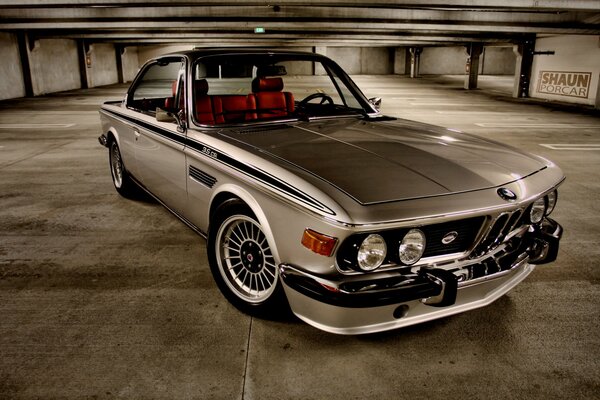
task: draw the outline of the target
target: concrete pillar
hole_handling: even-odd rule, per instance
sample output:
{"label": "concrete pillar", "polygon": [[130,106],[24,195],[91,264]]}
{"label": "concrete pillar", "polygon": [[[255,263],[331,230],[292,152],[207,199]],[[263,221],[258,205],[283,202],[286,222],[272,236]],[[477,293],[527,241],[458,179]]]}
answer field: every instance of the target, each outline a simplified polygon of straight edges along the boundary
{"label": "concrete pillar", "polygon": [[597,91],[596,94],[595,103],[595,107],[596,109],[600,109],[600,78],[598,81]]}
{"label": "concrete pillar", "polygon": [[483,44],[479,43],[471,43],[466,47],[468,55],[466,65],[466,73],[464,85],[464,89],[470,90],[477,88],[478,77],[479,71],[479,65],[480,57],[482,53],[483,49]]}
{"label": "concrete pillar", "polygon": [[29,46],[30,38],[26,33],[20,32],[17,35],[17,37],[22,73],[25,92],[25,97],[32,97],[34,96],[29,55]]}
{"label": "concrete pillar", "polygon": [[416,78],[419,76],[420,56],[424,48],[420,47],[412,47],[409,49],[410,55],[410,77],[412,78]]}
{"label": "concrete pillar", "polygon": [[115,45],[115,53],[116,61],[117,77],[118,83],[124,83],[123,63],[122,56],[124,52],[124,47],[119,45]]}
{"label": "concrete pillar", "polygon": [[410,74],[411,66],[411,62],[412,56],[411,58],[410,48],[406,47],[405,50],[405,58],[404,75],[408,75]]}
{"label": "concrete pillar", "polygon": [[78,59],[80,78],[80,84],[82,89],[87,89],[88,87],[87,58],[87,54],[88,48],[83,40],[77,40],[77,45]]}
{"label": "concrete pillar", "polygon": [[513,98],[529,97],[529,88],[531,77],[531,72],[533,59],[533,55],[535,48],[535,38],[531,38],[524,41],[523,43],[513,46],[513,50],[516,56],[515,73],[513,91]]}

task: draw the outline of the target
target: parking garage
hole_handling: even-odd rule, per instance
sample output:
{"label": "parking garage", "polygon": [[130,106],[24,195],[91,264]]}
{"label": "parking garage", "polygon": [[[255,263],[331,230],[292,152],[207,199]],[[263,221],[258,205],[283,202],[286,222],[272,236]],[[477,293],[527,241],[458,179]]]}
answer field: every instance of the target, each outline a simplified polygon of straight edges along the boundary
{"label": "parking garage", "polygon": [[[600,4],[596,1],[457,1],[450,5],[432,1],[344,1],[220,2],[72,0],[0,1],[0,366],[0,398],[281,399],[365,398],[398,399],[471,398],[597,398],[600,388],[599,225],[600,117]],[[103,102],[122,100],[137,71],[150,58],[197,47],[290,49],[325,55],[338,63],[369,98],[380,97],[383,114],[438,126],[506,144],[551,160],[560,166],[566,175],[553,216],[565,227],[557,261],[539,267],[515,289],[484,308],[405,328],[367,335],[334,335],[315,328],[292,316],[280,319],[255,318],[237,310],[219,292],[208,266],[206,241],[151,198],[127,200],[115,193],[106,151],[96,140],[102,132],[98,112]]]}

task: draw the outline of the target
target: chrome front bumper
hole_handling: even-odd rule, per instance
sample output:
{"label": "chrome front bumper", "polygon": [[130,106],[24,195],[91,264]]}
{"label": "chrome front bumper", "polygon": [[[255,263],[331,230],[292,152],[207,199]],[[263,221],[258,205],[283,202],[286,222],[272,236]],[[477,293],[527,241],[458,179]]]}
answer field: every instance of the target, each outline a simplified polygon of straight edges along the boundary
{"label": "chrome front bumper", "polygon": [[539,227],[532,227],[523,237],[518,248],[504,247],[490,255],[456,265],[441,267],[423,267],[414,273],[386,272],[353,276],[337,275],[333,278],[316,276],[289,264],[280,265],[280,275],[292,310],[298,317],[323,330],[341,334],[358,334],[382,331],[415,324],[485,306],[508,292],[533,271],[533,263],[540,264],[553,261],[556,257],[563,229],[555,221],[548,219]]}

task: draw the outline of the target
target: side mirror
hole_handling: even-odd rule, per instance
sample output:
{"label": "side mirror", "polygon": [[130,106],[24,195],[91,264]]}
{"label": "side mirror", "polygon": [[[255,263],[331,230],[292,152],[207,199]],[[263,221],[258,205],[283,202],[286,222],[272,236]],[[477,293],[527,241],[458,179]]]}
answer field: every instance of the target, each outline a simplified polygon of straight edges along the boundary
{"label": "side mirror", "polygon": [[156,120],[159,122],[177,122],[177,118],[174,114],[167,111],[158,107],[156,109]]}
{"label": "side mirror", "polygon": [[382,100],[380,97],[376,97],[372,98],[369,98],[368,100],[371,105],[376,109],[374,110],[380,111],[381,104]]}

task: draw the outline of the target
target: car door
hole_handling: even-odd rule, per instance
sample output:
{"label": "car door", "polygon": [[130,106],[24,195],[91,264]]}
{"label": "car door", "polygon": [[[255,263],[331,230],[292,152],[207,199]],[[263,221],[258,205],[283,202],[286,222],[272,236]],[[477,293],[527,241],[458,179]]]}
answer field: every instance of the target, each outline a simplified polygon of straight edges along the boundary
{"label": "car door", "polygon": [[[136,85],[134,92],[130,94],[130,102],[141,108],[139,118],[134,128],[135,154],[139,176],[143,185],[173,211],[180,212],[184,209],[187,200],[186,183],[185,156],[183,152],[185,137],[185,132],[174,117],[184,107],[185,59],[178,57],[166,57],[148,65]],[[171,112],[168,116],[166,111]]]}

